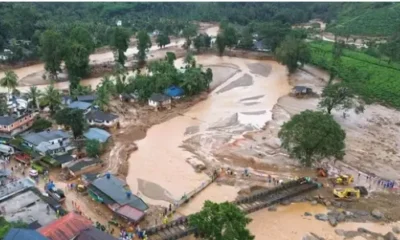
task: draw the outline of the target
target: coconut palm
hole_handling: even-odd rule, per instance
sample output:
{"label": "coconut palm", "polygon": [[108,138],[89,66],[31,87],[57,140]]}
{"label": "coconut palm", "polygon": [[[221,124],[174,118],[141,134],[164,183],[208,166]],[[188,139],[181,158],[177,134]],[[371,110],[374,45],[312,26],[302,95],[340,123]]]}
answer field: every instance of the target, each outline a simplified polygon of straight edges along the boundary
{"label": "coconut palm", "polygon": [[60,93],[56,88],[55,90],[53,83],[46,88],[46,89],[43,96],[43,102],[47,105],[48,105],[52,114],[58,109],[62,102]]}
{"label": "coconut palm", "polygon": [[6,87],[8,90],[8,94],[18,86],[18,76],[11,70],[9,70],[5,72],[5,76],[0,80],[0,84],[2,87]]}
{"label": "coconut palm", "polygon": [[35,86],[31,86],[28,93],[27,94],[28,98],[32,100],[33,108],[37,108],[38,110],[39,106],[39,98],[42,94],[40,90]]}

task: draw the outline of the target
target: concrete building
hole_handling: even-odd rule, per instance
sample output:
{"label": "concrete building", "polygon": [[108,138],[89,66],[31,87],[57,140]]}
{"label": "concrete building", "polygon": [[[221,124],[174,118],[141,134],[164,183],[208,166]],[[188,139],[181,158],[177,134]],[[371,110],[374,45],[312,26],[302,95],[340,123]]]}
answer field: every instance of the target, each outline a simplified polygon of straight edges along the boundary
{"label": "concrete building", "polygon": [[72,146],[70,140],[71,136],[67,133],[61,130],[47,130],[37,133],[31,133],[26,135],[22,137],[26,145],[34,149],[42,155],[48,154],[53,156],[56,155],[62,155],[71,150],[75,148]]}
{"label": "concrete building", "polygon": [[87,122],[92,126],[109,127],[113,127],[117,125],[119,121],[119,117],[116,115],[110,113],[106,113],[99,110],[95,110],[90,112],[86,115]]}
{"label": "concrete building", "polygon": [[164,108],[171,109],[171,97],[167,96],[163,94],[157,93],[153,93],[148,100],[148,104],[152,107],[157,111],[161,108]]}
{"label": "concrete building", "polygon": [[0,116],[0,134],[4,137],[12,137],[19,133],[25,131],[30,128],[33,123],[34,120],[37,113],[33,113],[27,112],[28,113],[20,114],[15,114],[8,116]]}

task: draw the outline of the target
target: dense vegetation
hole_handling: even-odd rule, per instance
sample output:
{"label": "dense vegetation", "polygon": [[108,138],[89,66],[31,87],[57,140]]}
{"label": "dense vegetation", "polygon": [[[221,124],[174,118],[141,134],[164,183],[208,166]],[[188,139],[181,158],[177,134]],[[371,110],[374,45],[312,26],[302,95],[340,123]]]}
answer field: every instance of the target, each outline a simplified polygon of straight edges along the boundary
{"label": "dense vegetation", "polygon": [[336,10],[337,14],[336,18],[337,20],[328,26],[328,31],[337,32],[346,35],[350,34],[353,35],[382,36],[386,36],[391,35],[397,31],[399,31],[400,21],[400,4],[391,2],[366,2],[364,3],[340,3],[341,7]]}
{"label": "dense vegetation", "polygon": [[[355,50],[344,49],[339,68],[338,75],[353,91],[361,96],[368,104],[375,101],[384,103],[400,109],[400,83],[398,79],[400,75],[400,69],[398,64],[394,63],[389,63]],[[311,63],[322,68],[329,70],[332,64],[333,57],[332,54],[332,49],[333,45],[325,42],[312,42],[310,45],[312,54],[311,55]]]}
{"label": "dense vegetation", "polygon": [[26,228],[27,226],[27,224],[22,222],[8,222],[2,217],[0,217],[0,239],[3,239],[10,229],[15,228]]}

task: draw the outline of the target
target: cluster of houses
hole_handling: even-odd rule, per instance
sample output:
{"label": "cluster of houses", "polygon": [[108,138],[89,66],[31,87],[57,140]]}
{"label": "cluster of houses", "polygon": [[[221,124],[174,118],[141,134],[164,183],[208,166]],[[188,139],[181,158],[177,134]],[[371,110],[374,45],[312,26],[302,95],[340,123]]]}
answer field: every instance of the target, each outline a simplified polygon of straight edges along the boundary
{"label": "cluster of houses", "polygon": [[34,182],[28,178],[24,178],[17,181],[8,183],[7,185],[0,189],[0,204],[1,214],[4,219],[9,222],[21,221],[28,225],[24,228],[13,228],[1,239],[6,240],[20,240],[24,239],[29,240],[118,240],[109,234],[97,228],[90,220],[79,214],[73,212],[69,213],[62,208],[59,203],[50,197],[43,195],[38,189],[34,187]]}

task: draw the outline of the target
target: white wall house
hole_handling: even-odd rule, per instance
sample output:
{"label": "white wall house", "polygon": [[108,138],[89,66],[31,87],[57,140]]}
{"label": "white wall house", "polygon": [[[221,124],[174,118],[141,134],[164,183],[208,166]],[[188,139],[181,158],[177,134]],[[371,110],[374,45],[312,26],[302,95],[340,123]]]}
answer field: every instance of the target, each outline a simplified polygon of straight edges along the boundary
{"label": "white wall house", "polygon": [[92,126],[97,126],[112,127],[118,124],[119,120],[119,117],[116,115],[110,113],[106,113],[99,110],[95,110],[97,111],[92,111],[87,114],[86,117],[88,124]]}

